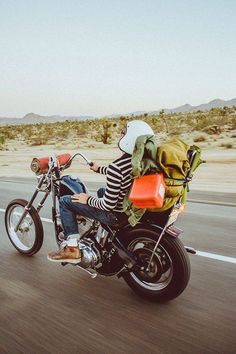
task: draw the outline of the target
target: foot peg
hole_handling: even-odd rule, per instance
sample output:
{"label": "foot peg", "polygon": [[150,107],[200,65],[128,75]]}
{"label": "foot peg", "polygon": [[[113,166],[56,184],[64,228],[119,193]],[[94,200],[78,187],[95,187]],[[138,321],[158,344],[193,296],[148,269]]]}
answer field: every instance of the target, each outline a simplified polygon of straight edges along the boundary
{"label": "foot peg", "polygon": [[87,269],[83,267],[78,263],[75,264],[67,262],[61,262],[62,267],[63,266],[67,266],[66,265],[70,264],[74,266],[78,266],[78,267],[89,275],[90,275],[91,278],[96,278],[98,274],[96,273],[98,272],[94,272],[90,271]]}
{"label": "foot peg", "polygon": [[77,266],[85,272],[90,275],[91,278],[96,278],[97,276],[97,272],[93,272],[88,270],[88,269],[83,268],[81,265],[77,264]]}
{"label": "foot peg", "polygon": [[187,252],[192,254],[196,254],[196,250],[194,248],[187,246],[183,247],[185,248]]}

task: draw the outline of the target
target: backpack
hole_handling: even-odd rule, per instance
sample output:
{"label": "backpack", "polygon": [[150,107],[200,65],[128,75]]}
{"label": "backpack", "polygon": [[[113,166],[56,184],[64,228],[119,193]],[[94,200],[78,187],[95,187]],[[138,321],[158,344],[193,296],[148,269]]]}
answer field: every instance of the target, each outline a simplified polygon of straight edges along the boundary
{"label": "backpack", "polygon": [[151,211],[158,212],[162,212],[172,207],[175,203],[179,201],[180,203],[185,204],[187,200],[187,194],[189,191],[189,183],[192,179],[194,173],[197,168],[203,161],[201,158],[201,150],[198,146],[194,145],[190,146],[181,140],[176,138],[172,140],[163,144],[158,148],[157,157],[157,162],[160,169],[164,174],[164,179],[166,186],[165,197],[164,202],[162,208],[154,209],[149,210]]}
{"label": "backpack", "polygon": [[135,225],[142,217],[146,210],[153,212],[163,212],[169,209],[177,202],[186,203],[187,193],[189,190],[189,182],[192,180],[193,174],[199,165],[203,162],[201,158],[201,150],[197,145],[190,146],[181,140],[176,138],[159,146],[155,137],[150,135],[145,135],[139,137],[136,141],[135,147],[132,158],[132,171],[131,176],[134,178],[148,174],[162,172],[164,176],[164,180],[166,186],[164,202],[161,208],[145,209],[136,208],[129,199],[129,192],[125,196],[123,204],[123,212],[125,212],[131,225]]}

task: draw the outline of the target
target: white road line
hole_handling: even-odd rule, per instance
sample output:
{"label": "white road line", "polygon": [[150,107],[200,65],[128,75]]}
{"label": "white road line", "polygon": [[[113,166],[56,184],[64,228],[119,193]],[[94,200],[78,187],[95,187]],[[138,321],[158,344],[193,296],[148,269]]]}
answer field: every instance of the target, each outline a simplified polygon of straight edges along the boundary
{"label": "white road line", "polygon": [[204,200],[196,199],[188,199],[188,202],[192,203],[205,204],[212,205],[227,206],[232,207],[236,207],[236,203],[225,202],[215,201]]}
{"label": "white road line", "polygon": [[208,253],[209,252],[195,251],[197,252],[196,255],[204,257],[218,260],[222,261],[236,264],[236,258],[232,257],[224,256],[218,254]]}
{"label": "white road line", "polygon": [[[225,256],[217,254],[216,254],[205,252],[200,251],[196,250],[196,255],[203,257],[217,260],[227,262],[236,264],[236,258],[232,257]],[[40,219],[44,222],[52,223],[52,220],[47,218],[42,218]],[[0,208],[0,212],[5,212],[5,210]]]}

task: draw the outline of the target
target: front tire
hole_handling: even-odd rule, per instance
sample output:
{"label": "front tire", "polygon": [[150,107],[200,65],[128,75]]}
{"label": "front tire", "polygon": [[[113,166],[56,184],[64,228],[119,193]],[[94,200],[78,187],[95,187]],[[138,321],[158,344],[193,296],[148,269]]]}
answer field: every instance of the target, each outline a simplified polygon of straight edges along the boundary
{"label": "front tire", "polygon": [[188,255],[182,243],[178,238],[174,238],[168,235],[164,235],[154,255],[148,271],[147,268],[154,248],[159,235],[151,231],[146,231],[146,233],[137,230],[123,239],[123,243],[127,248],[131,252],[135,255],[141,268],[140,267],[132,272],[123,273],[123,278],[133,291],[140,296],[152,301],[161,302],[172,300],[181,294],[188,284],[190,276],[190,264]]}
{"label": "front tire", "polygon": [[8,236],[11,242],[16,249],[22,254],[29,256],[31,256],[39,251],[42,245],[43,241],[43,228],[41,220],[36,209],[32,206],[21,223],[17,231],[15,229],[20,218],[25,210],[25,207],[28,203],[28,201],[21,199],[15,199],[9,203],[6,209],[5,216],[5,225]]}

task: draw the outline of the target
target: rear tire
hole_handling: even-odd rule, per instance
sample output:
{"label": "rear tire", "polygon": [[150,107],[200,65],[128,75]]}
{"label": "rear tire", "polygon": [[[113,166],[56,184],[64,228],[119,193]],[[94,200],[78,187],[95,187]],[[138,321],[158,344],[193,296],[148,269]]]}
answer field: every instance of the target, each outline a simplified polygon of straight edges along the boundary
{"label": "rear tire", "polygon": [[123,277],[126,282],[135,293],[142,297],[152,301],[161,302],[172,300],[181,294],[188,284],[190,276],[190,264],[188,255],[182,243],[178,238],[174,238],[165,234],[159,244],[151,263],[150,270],[146,271],[152,252],[159,235],[155,232],[148,230],[137,230],[127,235],[125,235],[122,241],[129,251],[133,253],[143,266],[143,270],[139,269],[136,271],[124,273]]}
{"label": "rear tire", "polygon": [[42,245],[43,241],[43,228],[41,220],[38,213],[36,209],[32,206],[23,220],[17,231],[14,230],[21,216],[25,210],[25,207],[28,203],[28,201],[21,199],[15,199],[9,203],[6,209],[5,216],[5,225],[8,236],[11,242],[16,249],[22,254],[27,256],[31,256],[39,251]]}

